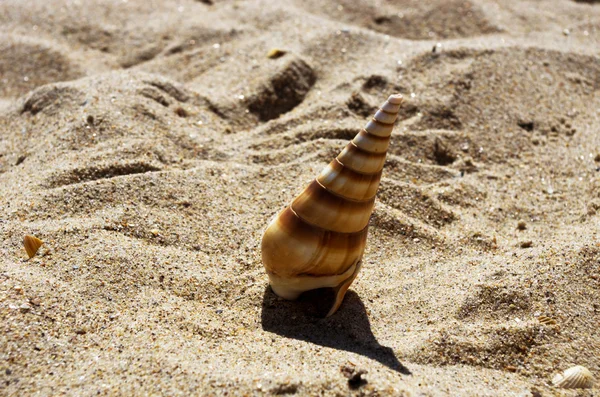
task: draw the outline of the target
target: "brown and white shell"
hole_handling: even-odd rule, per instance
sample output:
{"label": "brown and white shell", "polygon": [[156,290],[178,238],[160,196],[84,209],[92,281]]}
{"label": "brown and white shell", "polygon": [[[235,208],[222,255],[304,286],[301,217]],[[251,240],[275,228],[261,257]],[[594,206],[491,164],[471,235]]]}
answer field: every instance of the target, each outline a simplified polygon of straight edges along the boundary
{"label": "brown and white shell", "polygon": [[269,278],[271,287],[275,294],[285,299],[294,300],[302,293],[314,289],[329,287],[335,289],[335,301],[327,316],[332,315],[339,307],[348,288],[355,278],[361,266],[361,261],[366,244],[368,224],[372,211],[393,127],[403,99],[400,94],[390,96],[374,116],[335,159],[292,202],[270,222],[262,238],[262,260]]}
{"label": "brown and white shell", "polygon": [[575,366],[568,369],[561,374],[557,374],[553,379],[552,382],[554,386],[567,389],[586,388],[592,388],[594,384],[594,379],[590,371],[586,368],[582,366]]}

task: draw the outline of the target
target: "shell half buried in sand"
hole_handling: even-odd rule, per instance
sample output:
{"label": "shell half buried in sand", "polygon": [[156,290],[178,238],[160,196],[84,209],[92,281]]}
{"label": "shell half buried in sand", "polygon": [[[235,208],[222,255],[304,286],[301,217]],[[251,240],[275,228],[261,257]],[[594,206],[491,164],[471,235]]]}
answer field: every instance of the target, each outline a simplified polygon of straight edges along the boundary
{"label": "shell half buried in sand", "polygon": [[262,258],[273,292],[282,298],[293,300],[306,291],[326,287],[335,289],[335,300],[327,315],[332,315],[339,307],[347,290],[360,270],[362,257],[366,244],[368,224],[373,208],[392,131],[403,99],[401,95],[391,95],[366,125],[332,162],[292,202],[270,222],[263,236],[261,247]]}
{"label": "shell half buried in sand", "polygon": [[582,366],[575,366],[568,369],[561,374],[558,374],[553,378],[552,383],[555,387],[558,387],[568,389],[575,389],[579,388],[583,389],[588,388],[592,388],[594,384],[594,379],[590,371],[586,368]]}

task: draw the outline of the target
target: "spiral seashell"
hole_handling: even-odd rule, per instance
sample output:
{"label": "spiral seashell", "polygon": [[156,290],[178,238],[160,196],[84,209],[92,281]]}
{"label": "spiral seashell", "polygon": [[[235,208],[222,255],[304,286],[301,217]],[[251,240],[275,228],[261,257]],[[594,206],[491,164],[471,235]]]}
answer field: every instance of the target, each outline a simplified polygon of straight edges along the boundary
{"label": "spiral seashell", "polygon": [[568,369],[562,374],[558,374],[553,378],[552,383],[555,387],[565,388],[565,389],[588,388],[592,388],[594,384],[594,379],[590,371],[586,368],[582,366],[575,366]]}
{"label": "spiral seashell", "polygon": [[26,235],[23,240],[24,246],[29,258],[32,258],[36,254],[38,250],[43,244],[41,240],[34,236],[28,235]]}
{"label": "spiral seashell", "polygon": [[335,301],[327,316],[332,315],[339,307],[347,290],[359,271],[367,237],[368,224],[372,211],[394,123],[403,99],[400,94],[391,96],[366,125],[334,160],[291,203],[270,222],[262,238],[262,258],[273,292],[284,299],[293,300],[306,291],[327,287],[335,289]]}

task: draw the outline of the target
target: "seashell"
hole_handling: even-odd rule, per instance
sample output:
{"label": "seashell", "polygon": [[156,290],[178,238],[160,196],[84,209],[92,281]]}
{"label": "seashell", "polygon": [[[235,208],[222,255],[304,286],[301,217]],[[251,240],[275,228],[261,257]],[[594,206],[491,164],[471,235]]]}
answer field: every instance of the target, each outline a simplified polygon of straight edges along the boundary
{"label": "seashell", "polygon": [[267,53],[267,57],[271,59],[277,59],[283,56],[287,53],[287,51],[279,49],[280,48],[273,48]]}
{"label": "seashell", "polygon": [[37,252],[39,248],[43,245],[43,241],[35,237],[30,235],[26,235],[24,238],[24,246],[29,258],[32,258]]}
{"label": "seashell", "polygon": [[551,326],[552,325],[556,325],[557,323],[557,321],[556,320],[552,318],[547,316],[542,315],[538,317],[538,320],[540,324]]}
{"label": "seashell", "polygon": [[391,96],[366,125],[334,160],[281,212],[269,224],[262,238],[262,260],[269,278],[271,287],[275,294],[285,299],[294,300],[303,292],[324,287],[334,288],[335,301],[327,316],[332,315],[339,307],[347,290],[360,270],[362,257],[366,244],[368,224],[372,211],[394,123],[403,99],[400,94]]}
{"label": "seashell", "polygon": [[592,388],[594,383],[594,379],[590,371],[586,368],[582,366],[575,366],[568,369],[562,374],[558,374],[553,378],[552,383],[555,387],[566,388],[564,389],[587,388]]}

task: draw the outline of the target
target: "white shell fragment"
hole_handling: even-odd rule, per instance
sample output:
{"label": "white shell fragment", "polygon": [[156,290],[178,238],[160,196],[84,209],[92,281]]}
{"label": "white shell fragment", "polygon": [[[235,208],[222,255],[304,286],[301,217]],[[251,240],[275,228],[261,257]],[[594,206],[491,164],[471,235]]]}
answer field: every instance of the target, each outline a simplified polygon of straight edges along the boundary
{"label": "white shell fragment", "polygon": [[553,378],[552,383],[555,387],[558,387],[568,389],[578,389],[592,388],[594,384],[594,379],[590,371],[586,368],[582,366],[575,366],[568,369],[561,374],[558,374]]}

